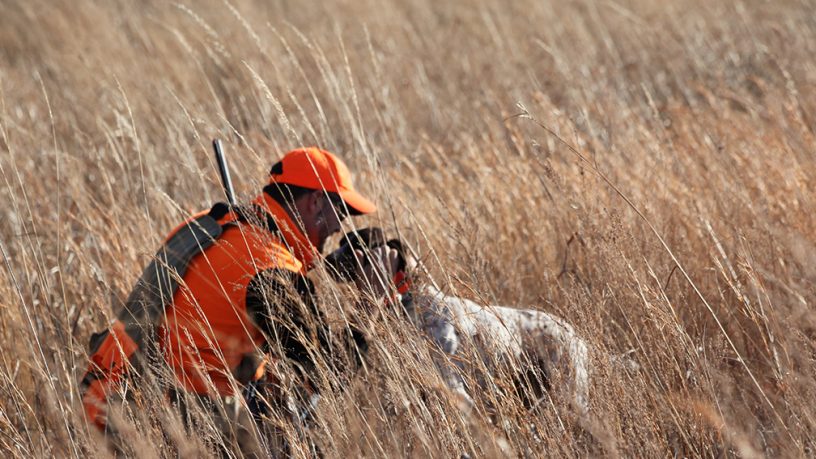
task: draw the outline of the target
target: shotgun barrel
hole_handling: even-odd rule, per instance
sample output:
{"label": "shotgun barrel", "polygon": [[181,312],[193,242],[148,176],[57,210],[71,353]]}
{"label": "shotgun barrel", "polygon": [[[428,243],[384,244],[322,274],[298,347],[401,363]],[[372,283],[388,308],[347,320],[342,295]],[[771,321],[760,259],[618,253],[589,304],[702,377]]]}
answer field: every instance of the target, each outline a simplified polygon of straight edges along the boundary
{"label": "shotgun barrel", "polygon": [[220,139],[213,139],[213,146],[219,170],[221,180],[227,200],[231,206],[235,206],[235,195],[228,164],[225,157]]}

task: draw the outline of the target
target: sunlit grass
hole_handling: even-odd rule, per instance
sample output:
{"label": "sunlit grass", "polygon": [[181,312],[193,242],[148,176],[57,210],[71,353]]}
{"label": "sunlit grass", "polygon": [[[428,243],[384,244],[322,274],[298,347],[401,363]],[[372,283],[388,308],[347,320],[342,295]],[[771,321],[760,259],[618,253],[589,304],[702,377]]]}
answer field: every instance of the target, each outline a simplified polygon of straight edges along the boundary
{"label": "sunlit grass", "polygon": [[[542,309],[567,319],[593,348],[591,414],[584,420],[558,402],[531,412],[503,386],[508,375],[496,375],[497,389],[479,394],[475,409],[466,416],[430,365],[431,346],[395,314],[372,317],[353,310],[349,291],[322,281],[320,294],[332,317],[353,320],[368,331],[373,343],[367,364],[342,391],[325,395],[312,434],[327,456],[568,456],[796,456],[813,454],[815,385],[813,359],[816,240],[815,81],[816,30],[812,2],[594,1],[542,2],[310,2],[57,2],[30,0],[4,4],[0,16],[0,216],[0,346],[0,448],[9,456],[103,456],[110,453],[98,435],[84,424],[77,384],[86,367],[88,337],[108,324],[116,300],[124,297],[168,231],[189,214],[222,198],[209,140],[224,138],[239,194],[246,200],[259,191],[270,164],[292,147],[317,144],[342,156],[354,169],[359,187],[377,200],[381,211],[373,218],[354,220],[356,226],[379,225],[409,242],[442,288],[473,300]],[[215,427],[203,422],[188,434],[157,392],[146,391],[120,433],[129,454],[149,457],[215,454]],[[641,366],[637,372],[621,371],[606,356],[628,352]]]}

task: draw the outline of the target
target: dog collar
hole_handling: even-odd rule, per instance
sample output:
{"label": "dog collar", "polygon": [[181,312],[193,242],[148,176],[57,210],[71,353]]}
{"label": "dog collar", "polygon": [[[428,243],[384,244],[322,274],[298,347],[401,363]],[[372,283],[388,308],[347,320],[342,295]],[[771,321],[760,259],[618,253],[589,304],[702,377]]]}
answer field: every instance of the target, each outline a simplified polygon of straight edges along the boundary
{"label": "dog collar", "polygon": [[401,295],[405,295],[409,291],[411,287],[411,283],[409,278],[404,271],[398,271],[393,278],[393,282],[397,289],[397,292]]}

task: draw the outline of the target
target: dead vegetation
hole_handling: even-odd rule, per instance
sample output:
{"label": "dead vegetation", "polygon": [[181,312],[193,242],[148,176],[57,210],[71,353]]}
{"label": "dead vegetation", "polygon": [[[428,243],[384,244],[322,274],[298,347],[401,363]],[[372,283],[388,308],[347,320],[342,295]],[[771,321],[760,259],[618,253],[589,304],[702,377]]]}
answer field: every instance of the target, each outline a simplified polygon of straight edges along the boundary
{"label": "dead vegetation", "polygon": [[[464,416],[428,363],[429,346],[417,343],[417,332],[393,317],[363,321],[375,338],[369,365],[345,391],[326,395],[314,434],[327,456],[589,456],[811,456],[814,446],[816,253],[816,91],[816,19],[813,1],[566,1],[470,2],[396,1],[270,2],[255,0],[187,2],[5,1],[0,16],[0,175],[2,179],[0,310],[0,447],[4,456],[103,456],[110,453],[83,422],[76,383],[85,368],[87,337],[107,324],[114,299],[124,297],[167,231],[192,211],[221,199],[209,142],[216,135],[227,140],[234,177],[244,198],[254,194],[272,160],[297,145],[316,144],[339,153],[355,167],[362,188],[377,198],[382,212],[371,221],[410,240],[440,284],[477,301],[533,306],[568,319],[597,352],[592,380],[591,417],[582,421],[557,402],[528,412],[498,374],[495,391],[483,394],[472,416]],[[149,395],[139,410],[148,417],[121,432],[131,454],[148,457],[202,454],[214,450],[205,428],[186,434],[158,397]],[[640,364],[638,372],[622,372],[602,356],[630,351]],[[343,306],[343,294],[323,291],[331,307]]]}

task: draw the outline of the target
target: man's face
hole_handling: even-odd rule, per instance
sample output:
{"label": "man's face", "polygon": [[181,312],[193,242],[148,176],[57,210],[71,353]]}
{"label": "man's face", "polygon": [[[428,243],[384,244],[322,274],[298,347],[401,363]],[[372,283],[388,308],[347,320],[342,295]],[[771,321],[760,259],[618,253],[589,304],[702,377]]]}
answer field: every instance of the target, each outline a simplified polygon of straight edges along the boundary
{"label": "man's face", "polygon": [[345,207],[340,199],[335,195],[326,193],[322,191],[316,191],[306,196],[306,201],[301,212],[305,233],[309,240],[320,254],[323,252],[325,242],[331,236],[341,230],[341,223],[346,216],[345,211]]}

